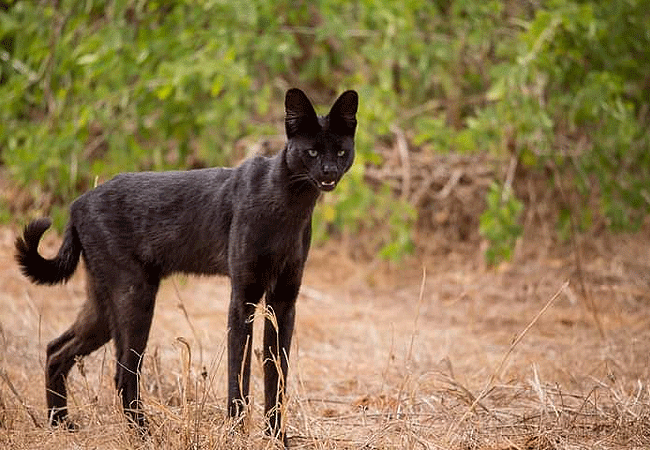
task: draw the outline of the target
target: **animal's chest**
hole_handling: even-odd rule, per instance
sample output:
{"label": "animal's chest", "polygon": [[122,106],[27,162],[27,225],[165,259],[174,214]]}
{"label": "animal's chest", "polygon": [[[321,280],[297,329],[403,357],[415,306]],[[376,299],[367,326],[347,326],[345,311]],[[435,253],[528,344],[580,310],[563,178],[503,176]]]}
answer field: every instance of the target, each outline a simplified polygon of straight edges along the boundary
{"label": "animal's chest", "polygon": [[303,259],[304,232],[304,228],[292,227],[287,225],[277,224],[277,226],[270,226],[254,238],[255,245],[251,250],[257,253],[257,257],[266,264],[271,271],[281,270],[284,266]]}
{"label": "animal's chest", "polygon": [[274,285],[278,278],[287,271],[292,272],[301,272],[306,259],[310,222],[306,221],[299,222],[277,219],[266,220],[250,220],[243,224],[238,224],[231,234],[232,243],[230,257],[231,276],[249,275],[268,287]]}

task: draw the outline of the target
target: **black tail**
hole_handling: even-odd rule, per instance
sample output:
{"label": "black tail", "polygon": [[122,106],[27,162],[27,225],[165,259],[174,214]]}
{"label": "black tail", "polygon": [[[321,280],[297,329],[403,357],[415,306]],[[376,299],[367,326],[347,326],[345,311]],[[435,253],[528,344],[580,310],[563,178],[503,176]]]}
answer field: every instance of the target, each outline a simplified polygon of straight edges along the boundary
{"label": "black tail", "polygon": [[16,239],[15,244],[17,252],[15,256],[23,274],[33,282],[37,284],[55,284],[67,281],[75,271],[81,251],[81,244],[73,225],[69,224],[65,234],[63,242],[56,257],[52,259],[45,259],[38,252],[38,246],[40,239],[44,233],[51,225],[51,219],[43,218],[30,222],[24,229],[23,236]]}

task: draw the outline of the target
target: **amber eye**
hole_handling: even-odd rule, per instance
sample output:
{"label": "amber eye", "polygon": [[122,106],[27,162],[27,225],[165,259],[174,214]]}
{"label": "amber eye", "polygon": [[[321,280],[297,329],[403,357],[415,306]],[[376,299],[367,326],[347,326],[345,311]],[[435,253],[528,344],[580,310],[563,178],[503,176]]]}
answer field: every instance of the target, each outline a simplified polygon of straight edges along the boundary
{"label": "amber eye", "polygon": [[339,157],[341,157],[345,156],[345,150],[340,150],[337,152],[337,156]]}
{"label": "amber eye", "polygon": [[311,157],[316,157],[318,154],[317,150],[313,149],[309,149],[308,151],[308,155]]}

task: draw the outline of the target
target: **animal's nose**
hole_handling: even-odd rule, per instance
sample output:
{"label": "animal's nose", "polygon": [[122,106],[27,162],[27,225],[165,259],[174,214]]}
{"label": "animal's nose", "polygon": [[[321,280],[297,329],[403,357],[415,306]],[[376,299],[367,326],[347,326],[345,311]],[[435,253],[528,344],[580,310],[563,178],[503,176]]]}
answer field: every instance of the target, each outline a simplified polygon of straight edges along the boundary
{"label": "animal's nose", "polygon": [[332,164],[324,164],[322,169],[323,175],[324,177],[331,178],[335,178],[336,176],[336,166]]}

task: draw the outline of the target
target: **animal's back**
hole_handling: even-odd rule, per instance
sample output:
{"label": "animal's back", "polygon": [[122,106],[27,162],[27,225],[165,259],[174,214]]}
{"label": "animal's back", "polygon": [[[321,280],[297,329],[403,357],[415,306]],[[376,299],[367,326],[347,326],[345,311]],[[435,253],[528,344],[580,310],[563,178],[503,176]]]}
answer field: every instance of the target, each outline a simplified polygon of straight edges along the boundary
{"label": "animal's back", "polygon": [[219,168],[181,171],[128,173],[119,175],[81,196],[72,204],[70,214],[83,248],[84,257],[94,263],[126,265],[138,262],[157,275],[164,276],[174,272],[209,274],[227,274],[228,240],[232,215],[232,169]]}

